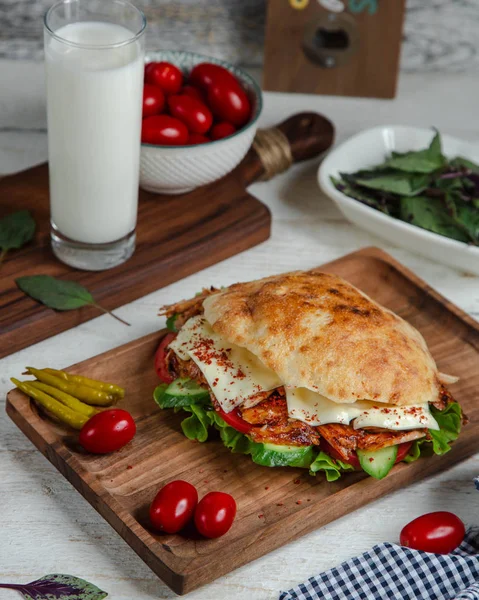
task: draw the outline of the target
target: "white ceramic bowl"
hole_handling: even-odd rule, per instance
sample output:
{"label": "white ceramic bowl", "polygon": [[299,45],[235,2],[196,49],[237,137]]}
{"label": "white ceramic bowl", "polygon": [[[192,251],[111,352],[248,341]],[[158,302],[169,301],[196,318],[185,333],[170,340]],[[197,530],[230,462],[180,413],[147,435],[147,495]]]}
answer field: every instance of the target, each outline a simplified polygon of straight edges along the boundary
{"label": "white ceramic bowl", "polygon": [[[389,216],[346,195],[337,189],[330,180],[330,176],[337,176],[339,172],[352,172],[379,164],[393,151],[402,152],[422,149],[429,145],[433,135],[432,129],[401,126],[380,126],[360,132],[330,152],[321,165],[318,172],[319,185],[325,194],[332,198],[347,219],[362,228],[392,243],[444,264],[479,275],[479,247],[469,245],[423,229]],[[449,136],[441,134],[444,154],[449,157],[460,155],[479,163],[479,145]]]}
{"label": "white ceramic bowl", "polygon": [[233,73],[247,92],[252,105],[252,113],[250,121],[232,136],[205,144],[182,146],[165,146],[142,143],[140,161],[140,186],[144,189],[155,193],[172,194],[181,194],[221,178],[237,166],[251,146],[257,129],[257,122],[262,109],[262,94],[260,88],[250,76],[242,70],[224,61],[194,53],[178,51],[155,51],[147,53],[146,62],[166,61],[176,65],[187,75],[195,65],[204,62],[210,62],[224,67]]}

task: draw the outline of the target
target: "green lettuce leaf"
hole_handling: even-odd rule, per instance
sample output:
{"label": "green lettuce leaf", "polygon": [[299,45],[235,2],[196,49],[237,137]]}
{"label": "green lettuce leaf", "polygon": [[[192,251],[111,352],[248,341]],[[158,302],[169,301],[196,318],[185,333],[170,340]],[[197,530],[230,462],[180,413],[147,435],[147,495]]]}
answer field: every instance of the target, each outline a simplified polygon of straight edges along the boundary
{"label": "green lettuce leaf", "polygon": [[318,471],[324,471],[326,476],[327,481],[331,482],[335,481],[341,477],[342,472],[355,470],[352,466],[339,460],[334,459],[321,450],[310,466],[310,474],[315,476]]}
{"label": "green lettuce leaf", "polygon": [[188,439],[203,442],[207,441],[209,432],[209,428],[211,425],[211,420],[210,413],[215,411],[207,411],[200,405],[192,404],[188,406],[182,406],[181,409],[187,412],[191,412],[192,414],[181,422],[181,425],[183,432]]}
{"label": "green lettuce leaf", "polygon": [[434,454],[443,455],[451,449],[450,442],[456,440],[460,432],[462,423],[462,412],[460,406],[457,402],[453,402],[446,407],[442,412],[431,405],[431,412],[440,427],[440,431],[432,430],[428,430],[433,440],[429,441],[424,439],[416,440],[404,460],[407,463],[413,462],[422,457]]}
{"label": "green lettuce leaf", "polygon": [[450,450],[450,442],[456,440],[461,430],[462,418],[462,412],[458,402],[452,402],[442,412],[431,405],[431,411],[432,415],[436,420],[440,428],[440,431],[430,430],[430,434],[432,437],[432,445],[434,453],[440,455],[444,454]]}

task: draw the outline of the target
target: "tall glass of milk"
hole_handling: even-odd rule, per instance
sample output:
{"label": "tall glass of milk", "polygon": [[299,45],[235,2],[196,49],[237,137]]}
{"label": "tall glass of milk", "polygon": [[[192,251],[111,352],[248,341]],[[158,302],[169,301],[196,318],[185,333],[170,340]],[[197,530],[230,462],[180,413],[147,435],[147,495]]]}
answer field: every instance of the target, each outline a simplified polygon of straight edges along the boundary
{"label": "tall glass of milk", "polygon": [[53,251],[60,260],[74,267],[87,270],[104,270],[125,262],[134,253],[138,198],[142,98],[144,63],[144,33],[146,22],[143,13],[125,0],[60,0],[45,14],[44,35],[46,72],[51,223],[51,239]]}

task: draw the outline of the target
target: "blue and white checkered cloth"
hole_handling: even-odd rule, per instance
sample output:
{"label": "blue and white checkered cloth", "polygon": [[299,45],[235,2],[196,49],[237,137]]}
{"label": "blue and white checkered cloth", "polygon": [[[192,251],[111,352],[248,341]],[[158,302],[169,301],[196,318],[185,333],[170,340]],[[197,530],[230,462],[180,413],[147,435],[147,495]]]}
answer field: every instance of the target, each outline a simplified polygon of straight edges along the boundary
{"label": "blue and white checkered cloth", "polygon": [[[414,550],[389,543],[383,543],[375,546],[369,551],[315,577],[291,590],[280,594],[279,600],[380,600],[384,599],[419,600],[479,600],[479,528],[472,528],[467,533],[464,541],[456,550],[447,555],[432,554]],[[475,482],[479,490],[479,481]]]}

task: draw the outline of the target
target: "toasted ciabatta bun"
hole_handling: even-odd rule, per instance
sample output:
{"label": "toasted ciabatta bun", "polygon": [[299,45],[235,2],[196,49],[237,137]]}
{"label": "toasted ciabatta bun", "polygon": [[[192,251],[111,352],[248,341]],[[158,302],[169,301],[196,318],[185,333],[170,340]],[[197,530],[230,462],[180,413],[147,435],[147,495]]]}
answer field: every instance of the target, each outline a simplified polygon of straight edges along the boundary
{"label": "toasted ciabatta bun", "polygon": [[203,304],[206,318],[214,330],[230,342],[246,348],[277,373],[286,386],[307,388],[339,403],[347,403],[362,399],[398,405],[416,405],[437,401],[440,390],[439,372],[423,337],[414,327],[389,310],[381,306],[340,277],[315,270],[282,274],[246,283],[239,283],[206,298]]}

